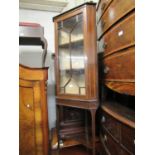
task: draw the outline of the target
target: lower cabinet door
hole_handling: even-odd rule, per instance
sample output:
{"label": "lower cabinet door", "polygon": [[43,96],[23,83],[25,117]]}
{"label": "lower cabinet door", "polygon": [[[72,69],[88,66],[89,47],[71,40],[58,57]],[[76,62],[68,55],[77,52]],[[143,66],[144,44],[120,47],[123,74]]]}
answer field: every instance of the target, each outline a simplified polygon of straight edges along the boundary
{"label": "lower cabinet door", "polygon": [[60,133],[61,139],[63,139],[74,138],[74,137],[83,133],[84,133],[85,129],[84,127],[85,119],[84,121],[85,115],[85,111],[80,109],[68,107],[65,107],[61,106],[60,109],[60,114],[59,112],[60,118]]}
{"label": "lower cabinet door", "polygon": [[20,87],[19,90],[19,119],[20,117],[19,122],[19,154],[22,155],[35,155],[35,131],[34,118],[34,114],[33,97],[33,88],[29,87]]}

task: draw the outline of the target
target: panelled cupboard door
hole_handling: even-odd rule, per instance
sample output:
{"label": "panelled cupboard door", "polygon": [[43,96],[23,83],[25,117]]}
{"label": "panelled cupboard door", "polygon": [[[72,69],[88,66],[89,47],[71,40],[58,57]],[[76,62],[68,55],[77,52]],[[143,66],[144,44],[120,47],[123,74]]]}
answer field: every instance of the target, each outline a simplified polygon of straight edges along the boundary
{"label": "panelled cupboard door", "polygon": [[21,65],[19,67],[19,155],[48,155],[48,124],[47,113],[46,92],[46,86],[45,82],[47,79],[47,69],[38,69],[25,67]]}
{"label": "panelled cupboard door", "polygon": [[19,97],[19,122],[19,138],[20,144],[19,148],[20,152],[20,155],[44,155],[43,140],[43,128],[45,128],[41,126],[42,121],[42,117],[40,101],[40,84],[39,82],[35,82],[29,81],[20,80]]}
{"label": "panelled cupboard door", "polygon": [[35,126],[34,121],[35,123],[34,108],[34,101],[33,103],[34,98],[33,87],[33,83],[28,83],[31,85],[27,85],[25,81],[25,85],[20,85],[19,90],[19,104],[20,102],[19,109],[19,115],[20,119],[19,124],[19,142],[20,140],[19,147],[19,153],[20,155],[24,155],[28,154],[31,155],[35,155]]}

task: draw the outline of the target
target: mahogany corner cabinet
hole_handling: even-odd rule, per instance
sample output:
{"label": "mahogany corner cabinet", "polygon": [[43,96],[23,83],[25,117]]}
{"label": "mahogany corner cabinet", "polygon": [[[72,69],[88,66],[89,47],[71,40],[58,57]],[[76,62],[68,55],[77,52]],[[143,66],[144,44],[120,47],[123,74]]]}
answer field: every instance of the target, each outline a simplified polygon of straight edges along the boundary
{"label": "mahogany corner cabinet", "polygon": [[[57,122],[58,134],[58,149],[60,146],[60,140],[70,138],[74,138],[79,140],[83,144],[92,149],[93,155],[95,154],[95,117],[96,111],[98,107],[98,80],[97,63],[96,40],[96,3],[87,2],[77,7],[67,11],[53,18],[54,23],[55,27],[55,64],[56,86],[56,96],[58,123]],[[91,128],[87,125],[88,121],[86,116],[87,113],[89,113],[91,117]],[[89,132],[86,132],[86,128],[91,133],[91,140],[80,138],[78,137],[88,137]],[[86,136],[79,136],[84,135]]]}

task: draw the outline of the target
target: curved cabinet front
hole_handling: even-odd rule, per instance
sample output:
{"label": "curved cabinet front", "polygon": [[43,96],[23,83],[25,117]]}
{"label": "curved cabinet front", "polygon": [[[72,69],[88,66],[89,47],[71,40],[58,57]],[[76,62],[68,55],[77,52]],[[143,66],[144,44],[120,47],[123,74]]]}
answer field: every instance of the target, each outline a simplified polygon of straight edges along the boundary
{"label": "curved cabinet front", "polygon": [[104,62],[104,68],[105,84],[111,89],[116,91],[117,92],[132,95],[136,94],[135,93],[135,84],[134,86],[135,80],[135,49],[136,48],[132,47],[131,48],[123,50],[109,56],[105,57]]}
{"label": "curved cabinet front", "polygon": [[47,79],[47,70],[45,69],[34,69],[26,67],[20,65],[19,70],[19,154],[22,155],[48,155],[48,123],[47,112],[46,93],[46,86],[45,82]]}
{"label": "curved cabinet front", "polygon": [[116,25],[116,26],[111,29],[104,35],[103,39],[101,39],[103,43],[103,48],[104,56],[106,56],[115,52],[122,49],[130,47],[135,45],[135,14],[133,13],[124,20]]}

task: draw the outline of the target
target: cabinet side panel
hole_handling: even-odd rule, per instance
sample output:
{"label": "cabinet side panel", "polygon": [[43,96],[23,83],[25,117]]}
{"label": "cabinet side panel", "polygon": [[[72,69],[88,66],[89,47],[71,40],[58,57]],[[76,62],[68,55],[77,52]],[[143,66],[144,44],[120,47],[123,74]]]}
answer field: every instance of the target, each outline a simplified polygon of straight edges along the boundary
{"label": "cabinet side panel", "polygon": [[98,96],[97,97],[98,91],[98,83],[97,76],[98,78],[97,61],[97,54],[96,32],[96,18],[95,7],[93,6],[87,6],[85,10],[85,26],[86,24],[85,33],[85,50],[87,57],[88,76],[87,74],[88,81],[87,87],[88,85],[88,91],[89,93],[88,98],[93,100],[97,100]]}

